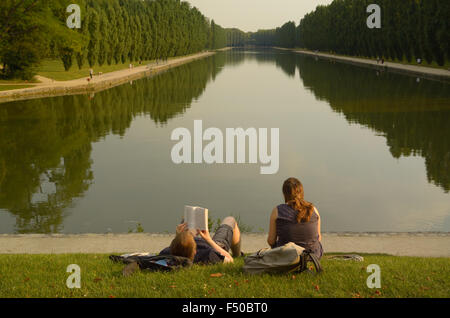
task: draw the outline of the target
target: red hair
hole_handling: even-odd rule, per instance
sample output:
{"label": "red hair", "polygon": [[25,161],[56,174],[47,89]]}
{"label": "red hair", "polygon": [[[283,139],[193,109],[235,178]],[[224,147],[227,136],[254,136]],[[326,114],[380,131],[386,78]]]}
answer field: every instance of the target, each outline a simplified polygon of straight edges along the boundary
{"label": "red hair", "polygon": [[193,262],[196,252],[196,244],[193,235],[188,231],[183,231],[175,236],[170,245],[170,250],[172,255],[185,257],[191,259]]}

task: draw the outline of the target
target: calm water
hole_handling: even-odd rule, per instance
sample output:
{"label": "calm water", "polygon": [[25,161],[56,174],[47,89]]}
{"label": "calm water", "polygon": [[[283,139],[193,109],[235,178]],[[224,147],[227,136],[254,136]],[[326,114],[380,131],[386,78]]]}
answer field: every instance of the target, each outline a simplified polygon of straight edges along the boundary
{"label": "calm water", "polygon": [[[247,51],[235,50],[182,66],[155,77],[137,81],[90,96],[86,95],[49,98],[0,104],[0,233],[85,233],[126,232],[141,223],[146,232],[173,232],[186,204],[208,207],[212,218],[237,215],[255,231],[267,230],[270,210],[282,201],[281,186],[284,178],[297,176],[305,185],[305,198],[316,205],[322,217],[323,231],[450,231],[450,85],[391,73],[378,74],[372,70],[276,51]],[[192,131],[194,119],[202,119],[204,128],[280,128],[280,169],[276,175],[260,175],[260,164],[173,164],[170,155],[174,142],[169,139],[173,128],[185,127]]]}

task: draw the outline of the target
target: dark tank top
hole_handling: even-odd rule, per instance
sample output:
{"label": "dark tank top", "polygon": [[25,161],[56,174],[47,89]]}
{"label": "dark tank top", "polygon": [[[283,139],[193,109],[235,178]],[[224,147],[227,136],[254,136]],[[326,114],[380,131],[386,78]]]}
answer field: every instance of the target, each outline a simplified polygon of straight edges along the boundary
{"label": "dark tank top", "polygon": [[308,222],[298,223],[296,218],[298,212],[286,204],[277,205],[278,215],[276,222],[276,229],[277,239],[275,244],[273,247],[281,246],[287,243],[292,242],[314,253],[320,259],[324,251],[319,240],[318,225],[319,218],[315,210],[312,214]]}

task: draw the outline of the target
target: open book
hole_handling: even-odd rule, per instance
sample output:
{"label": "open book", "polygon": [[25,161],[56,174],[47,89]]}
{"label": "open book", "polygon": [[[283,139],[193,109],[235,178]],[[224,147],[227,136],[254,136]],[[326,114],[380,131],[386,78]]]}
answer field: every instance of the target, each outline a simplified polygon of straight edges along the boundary
{"label": "open book", "polygon": [[186,222],[189,230],[204,230],[208,229],[208,209],[200,207],[189,206],[185,206],[184,211],[184,222]]}

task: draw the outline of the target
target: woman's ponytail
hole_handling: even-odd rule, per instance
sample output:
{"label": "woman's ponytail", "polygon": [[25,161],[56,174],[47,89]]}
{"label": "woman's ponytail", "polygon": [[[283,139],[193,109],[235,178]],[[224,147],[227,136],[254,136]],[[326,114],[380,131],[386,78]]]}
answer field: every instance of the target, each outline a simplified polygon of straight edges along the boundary
{"label": "woman's ponytail", "polygon": [[289,178],[284,182],[283,187],[283,192],[285,199],[286,204],[288,205],[297,212],[297,222],[302,223],[309,222],[309,221],[314,210],[313,204],[303,199],[304,195],[303,187],[301,183],[298,179],[294,178]]}

